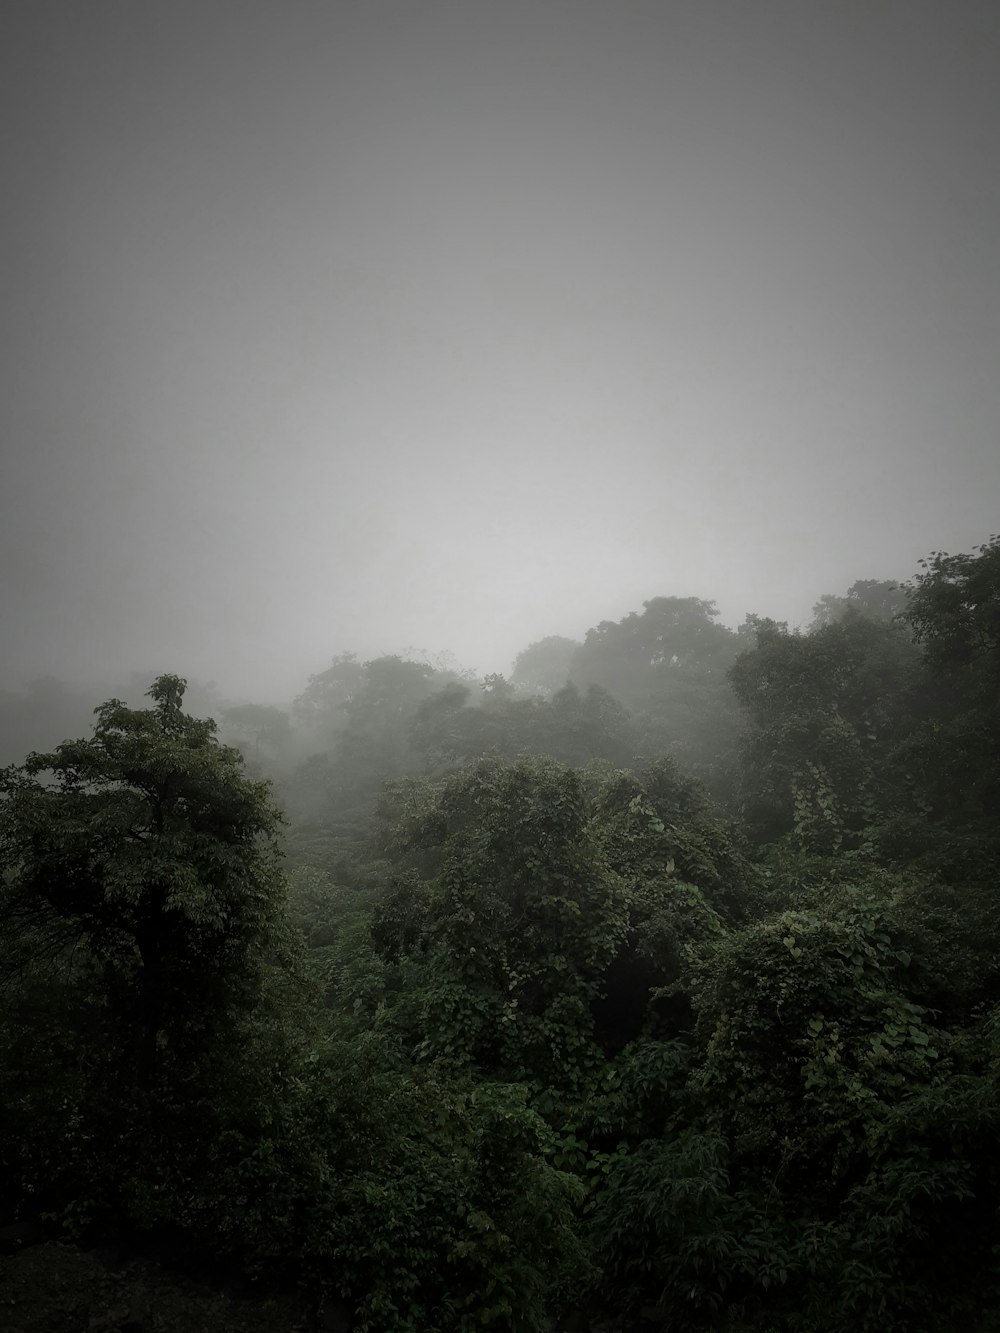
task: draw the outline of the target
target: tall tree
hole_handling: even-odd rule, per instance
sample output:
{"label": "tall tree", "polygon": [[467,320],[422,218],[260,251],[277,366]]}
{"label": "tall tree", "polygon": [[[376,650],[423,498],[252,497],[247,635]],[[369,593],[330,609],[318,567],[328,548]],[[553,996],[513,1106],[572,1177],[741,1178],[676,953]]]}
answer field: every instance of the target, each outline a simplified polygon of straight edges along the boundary
{"label": "tall tree", "polygon": [[7,871],[0,892],[6,964],[14,967],[42,951],[68,958],[81,952],[92,961],[99,991],[145,1083],[153,1079],[159,1067],[204,1048],[259,999],[265,959],[279,938],[284,889],[277,837],[280,822],[267,784],[248,780],[239,751],[218,744],[213,721],[195,719],[182,711],[185,681],[165,674],[148,691],[154,706],[136,711],[115,698],[97,708],[93,738],[66,742],[0,774],[0,852]]}
{"label": "tall tree", "polygon": [[952,555],[942,552],[933,552],[928,560],[919,562],[923,570],[907,587],[908,601],[903,617],[913,628],[919,640],[925,644],[932,662],[943,666],[996,667],[1000,651],[1000,536],[993,536],[969,554]]}
{"label": "tall tree", "polygon": [[754,833],[765,842],[793,831],[801,845],[815,852],[831,852],[856,841],[866,827],[904,800],[889,756],[908,723],[909,693],[918,664],[918,653],[906,628],[898,623],[851,614],[806,636],[765,619],[755,623],[755,647],[741,654],[729,673],[733,688],[749,722],[742,744],[742,788],[744,809]]}
{"label": "tall tree", "polygon": [[902,619],[911,627],[924,653],[924,677],[913,705],[918,718],[899,754],[899,763],[913,773],[923,796],[922,822],[945,835],[939,849],[951,875],[971,873],[977,878],[991,878],[995,873],[1000,804],[1000,691],[1000,537],[993,537],[969,554],[951,555],[938,551],[921,563],[923,570],[908,586],[908,604]]}
{"label": "tall tree", "polygon": [[813,620],[809,628],[814,631],[841,620],[854,612],[876,620],[892,620],[906,609],[907,601],[905,588],[896,582],[877,580],[857,580],[848,590],[844,597],[825,593],[813,607]]}
{"label": "tall tree", "polygon": [[551,635],[533,643],[519,653],[515,661],[511,677],[511,683],[525,692],[550,697],[563,687],[568,679],[574,654],[580,646],[577,641],[558,635]]}
{"label": "tall tree", "polygon": [[696,598],[661,597],[645,602],[642,613],[631,613],[619,622],[604,622],[589,630],[571,665],[571,680],[581,686],[600,685],[629,709],[644,740],[644,753],[650,757],[668,754],[699,775],[717,795],[724,795],[739,727],[739,714],[725,674],[740,650],[739,636],[717,622],[718,613],[713,603]]}

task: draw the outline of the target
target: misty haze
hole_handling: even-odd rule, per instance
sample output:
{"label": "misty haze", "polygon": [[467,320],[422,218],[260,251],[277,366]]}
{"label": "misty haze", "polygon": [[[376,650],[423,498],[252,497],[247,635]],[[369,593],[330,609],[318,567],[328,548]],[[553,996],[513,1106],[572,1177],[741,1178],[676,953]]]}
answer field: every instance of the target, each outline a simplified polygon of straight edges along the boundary
{"label": "misty haze", "polygon": [[7,0],[0,24],[3,183],[0,581],[0,1280],[12,1333],[91,1329],[413,1333],[718,1330],[722,1333],[994,1333],[999,1305],[1000,865],[1000,9],[984,0],[90,0]]}

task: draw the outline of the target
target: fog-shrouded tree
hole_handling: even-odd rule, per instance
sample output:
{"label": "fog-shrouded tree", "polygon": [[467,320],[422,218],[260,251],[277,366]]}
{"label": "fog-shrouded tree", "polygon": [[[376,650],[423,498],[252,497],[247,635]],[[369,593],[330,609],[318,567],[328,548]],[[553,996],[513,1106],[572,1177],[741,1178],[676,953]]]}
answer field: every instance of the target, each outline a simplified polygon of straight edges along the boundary
{"label": "fog-shrouded tree", "polygon": [[737,650],[734,633],[717,623],[718,613],[714,603],[693,597],[658,597],[644,603],[642,613],[633,612],[618,622],[605,621],[589,631],[574,658],[571,675],[575,680],[603,685],[628,705],[644,701],[670,673],[693,669],[724,676],[725,670]]}
{"label": "fog-shrouded tree", "polygon": [[362,686],[364,678],[364,666],[353,652],[337,655],[328,668],[309,677],[306,687],[295,699],[292,710],[296,725],[310,736],[316,749],[320,749],[343,723],[343,710]]}
{"label": "fog-shrouded tree", "polygon": [[291,721],[287,712],[277,706],[251,703],[227,707],[222,710],[223,719],[226,729],[236,737],[241,747],[252,748],[254,755],[259,756],[262,744],[271,754],[280,754],[290,743],[292,736]]}
{"label": "fog-shrouded tree", "polygon": [[580,644],[575,640],[559,635],[549,635],[533,643],[519,653],[514,663],[510,679],[512,684],[523,692],[550,697],[565,685],[569,677],[572,659]]}
{"label": "fog-shrouded tree", "polygon": [[725,796],[735,752],[740,717],[726,674],[741,648],[740,636],[719,623],[715,604],[695,597],[658,597],[644,603],[642,613],[633,612],[618,622],[605,621],[589,631],[572,661],[570,679],[582,688],[595,684],[608,691],[630,711],[643,738],[642,752],[649,757],[668,754],[706,781],[719,798]]}
{"label": "fog-shrouded tree", "polygon": [[843,596],[824,594],[813,607],[813,619],[810,625],[810,630],[816,630],[841,620],[850,614],[859,614],[873,620],[891,620],[898,616],[907,608],[907,598],[904,586],[893,581],[867,579],[855,581]]}
{"label": "fog-shrouded tree", "polygon": [[584,692],[570,682],[551,697],[516,698],[503,677],[487,677],[478,707],[470,706],[471,693],[466,685],[450,682],[418,707],[410,732],[411,745],[422,755],[424,772],[440,772],[455,768],[486,754],[508,756],[543,754],[579,767],[596,758],[615,763],[629,763],[636,749],[637,737],[627,710],[604,689],[593,685]]}

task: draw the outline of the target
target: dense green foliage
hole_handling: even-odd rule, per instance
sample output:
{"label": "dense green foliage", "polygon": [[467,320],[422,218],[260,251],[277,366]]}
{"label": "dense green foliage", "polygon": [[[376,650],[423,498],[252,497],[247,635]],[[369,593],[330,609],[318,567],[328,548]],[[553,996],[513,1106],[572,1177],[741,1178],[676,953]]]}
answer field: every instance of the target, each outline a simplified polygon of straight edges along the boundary
{"label": "dense green foliage", "polygon": [[995,538],[968,556],[933,555],[906,588],[867,579],[819,602],[808,633],[752,617],[734,634],[698,599],[660,598],[576,642],[553,635],[524,650],[511,676],[477,680],[447,664],[342,656],[313,678],[290,710],[245,703],[221,709],[223,731],[182,711],[184,681],[161,676],[141,710],[114,700],[98,708],[93,734],[4,770],[0,779],[0,1169],[9,1185],[6,1220],[39,1220],[46,1235],[146,1237],[308,1292],[318,1312],[344,1301],[358,1331],[538,1330],[605,1325],[746,1333],[996,1329],[1000,1293],[1000,766],[1000,544]]}

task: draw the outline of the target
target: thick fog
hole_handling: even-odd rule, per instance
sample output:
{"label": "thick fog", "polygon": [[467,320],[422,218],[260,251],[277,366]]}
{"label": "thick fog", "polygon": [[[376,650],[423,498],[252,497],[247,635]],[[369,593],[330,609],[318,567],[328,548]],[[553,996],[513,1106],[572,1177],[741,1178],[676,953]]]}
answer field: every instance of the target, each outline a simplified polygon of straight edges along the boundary
{"label": "thick fog", "polygon": [[751,611],[802,624],[819,597],[863,578],[907,578],[929,549],[967,550],[996,531],[1000,502],[1000,173],[1000,6],[968,0],[837,3],[639,0],[438,0],[8,3],[0,46],[3,135],[2,647],[0,686],[47,674],[83,681],[176,671],[252,698],[286,700],[335,655],[450,650],[465,667],[504,672],[520,649],[546,634],[575,637],[660,595],[712,597],[731,626]]}

